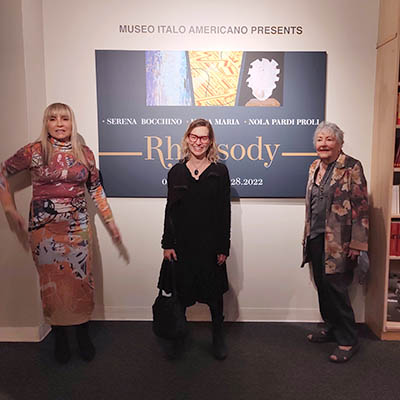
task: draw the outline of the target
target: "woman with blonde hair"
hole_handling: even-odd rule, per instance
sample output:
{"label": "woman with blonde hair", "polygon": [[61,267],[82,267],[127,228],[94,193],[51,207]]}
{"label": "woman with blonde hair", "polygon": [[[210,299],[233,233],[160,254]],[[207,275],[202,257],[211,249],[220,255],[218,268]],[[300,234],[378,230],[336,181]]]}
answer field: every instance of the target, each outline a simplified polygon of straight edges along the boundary
{"label": "woman with blonde hair", "polygon": [[[183,159],[171,168],[168,175],[168,195],[166,207],[162,245],[165,259],[176,261],[176,283],[178,296],[184,309],[196,302],[205,303],[209,306],[212,318],[213,336],[213,354],[218,359],[226,359],[227,351],[222,331],[223,321],[223,293],[228,290],[228,281],[225,261],[229,254],[230,244],[230,179],[226,166],[217,162],[218,156],[213,128],[209,121],[202,119],[197,119],[190,124],[182,140]],[[161,274],[159,288],[169,293],[170,287]]]}
{"label": "woman with blonde hair", "polygon": [[55,103],[48,106],[44,111],[42,132],[38,140],[23,147],[13,156],[0,165],[0,200],[10,224],[20,231],[25,231],[25,220],[17,211],[7,181],[8,177],[26,169],[30,172],[33,189],[28,228],[30,246],[39,276],[42,304],[46,322],[51,325],[55,334],[55,358],[62,363],[68,362],[71,355],[65,326],[75,325],[80,354],[84,360],[89,361],[95,357],[95,349],[88,334],[88,325],[94,305],[93,296],[92,253],[91,249],[92,239],[85,197],[85,185],[108,228],[115,243],[120,242],[121,238],[115,223],[102,186],[92,151],[81,142],[77,129],[73,111],[67,104]]}

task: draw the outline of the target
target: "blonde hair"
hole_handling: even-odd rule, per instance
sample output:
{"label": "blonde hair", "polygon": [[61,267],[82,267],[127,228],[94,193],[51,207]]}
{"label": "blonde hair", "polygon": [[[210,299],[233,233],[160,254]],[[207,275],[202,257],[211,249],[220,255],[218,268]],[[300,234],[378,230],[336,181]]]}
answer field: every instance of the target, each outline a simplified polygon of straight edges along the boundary
{"label": "blonde hair", "polygon": [[206,156],[210,162],[216,163],[219,157],[218,152],[217,146],[215,141],[215,137],[212,125],[208,120],[202,119],[201,118],[195,120],[190,123],[182,139],[181,146],[182,150],[183,160],[189,160],[191,153],[187,141],[189,134],[197,127],[203,126],[207,128],[210,141],[209,140],[209,145]]}
{"label": "blonde hair", "polygon": [[87,159],[84,153],[82,141],[77,131],[77,126],[73,110],[68,105],[61,103],[52,103],[44,110],[41,134],[38,140],[42,146],[42,158],[46,166],[49,162],[53,153],[53,148],[48,139],[49,133],[48,134],[47,124],[50,118],[54,116],[64,115],[68,116],[71,121],[72,126],[71,139],[72,151],[77,161],[81,162],[83,164],[88,168],[89,167]]}

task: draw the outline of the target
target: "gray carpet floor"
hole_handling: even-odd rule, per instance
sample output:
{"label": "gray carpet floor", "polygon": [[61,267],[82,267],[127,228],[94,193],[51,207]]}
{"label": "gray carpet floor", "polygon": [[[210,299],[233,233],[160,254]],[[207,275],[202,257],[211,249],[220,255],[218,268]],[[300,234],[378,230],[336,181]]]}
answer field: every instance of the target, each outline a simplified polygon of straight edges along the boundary
{"label": "gray carpet floor", "polygon": [[160,400],[211,400],[215,399],[244,400],[282,399],[287,400],[319,399],[324,400],[400,400],[400,342],[381,342],[363,325],[359,326],[361,346],[360,352],[346,364],[339,365],[329,362],[328,357],[335,345],[331,343],[323,344],[311,344],[306,339],[306,333],[318,328],[316,324],[294,323],[226,323],[226,337],[230,356],[224,361],[216,361],[211,354],[211,342],[210,325],[206,323],[190,323],[190,333],[185,346],[185,351],[181,358],[173,361],[166,359],[163,344],[153,335],[150,322],[91,322],[91,334],[97,350],[96,358],[90,364],[79,359],[73,328],[69,333],[73,354],[69,364],[59,365],[53,359],[53,338],[50,334],[42,343],[0,343],[0,400],[29,400],[42,399],[65,400],[117,399]]}

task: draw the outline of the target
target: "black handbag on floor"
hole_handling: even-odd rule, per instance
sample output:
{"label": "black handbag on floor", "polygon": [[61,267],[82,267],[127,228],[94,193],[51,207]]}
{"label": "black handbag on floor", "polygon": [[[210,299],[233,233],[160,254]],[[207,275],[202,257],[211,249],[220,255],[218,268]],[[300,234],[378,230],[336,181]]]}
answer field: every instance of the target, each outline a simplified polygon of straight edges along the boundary
{"label": "black handbag on floor", "polygon": [[[184,310],[178,299],[176,287],[176,264],[174,261],[164,260],[163,261],[161,269],[159,282],[167,276],[171,279],[171,283],[172,291],[170,296],[166,296],[162,294],[161,288],[152,307],[153,315],[153,332],[158,336],[167,339],[175,339],[185,336],[187,332],[187,324]],[[160,283],[158,287],[162,287]]]}

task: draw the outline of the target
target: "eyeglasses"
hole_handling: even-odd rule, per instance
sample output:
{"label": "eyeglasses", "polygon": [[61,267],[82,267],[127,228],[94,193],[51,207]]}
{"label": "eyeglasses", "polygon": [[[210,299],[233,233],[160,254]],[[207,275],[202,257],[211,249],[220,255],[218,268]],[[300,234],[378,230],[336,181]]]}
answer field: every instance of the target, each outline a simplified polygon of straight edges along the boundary
{"label": "eyeglasses", "polygon": [[208,143],[210,139],[209,136],[200,136],[190,133],[188,136],[189,141],[193,143],[197,142],[199,139],[201,143],[204,144]]}

